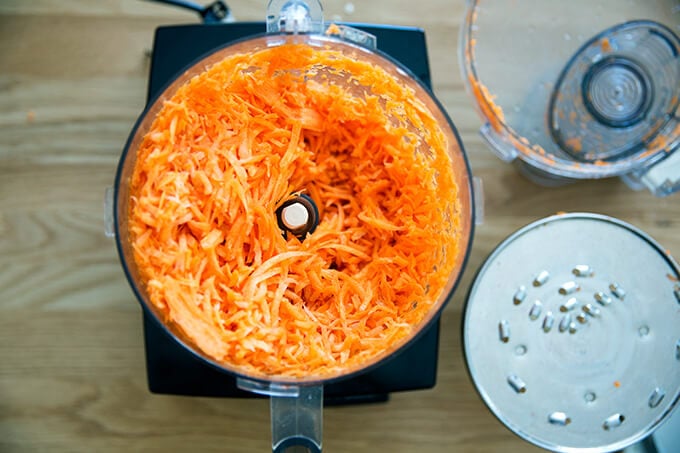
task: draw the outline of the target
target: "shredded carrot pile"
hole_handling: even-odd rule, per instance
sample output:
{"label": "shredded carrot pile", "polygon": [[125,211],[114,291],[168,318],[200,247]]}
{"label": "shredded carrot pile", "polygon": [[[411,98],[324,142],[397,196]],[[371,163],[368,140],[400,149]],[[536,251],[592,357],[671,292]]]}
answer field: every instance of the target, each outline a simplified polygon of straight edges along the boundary
{"label": "shredded carrot pile", "polygon": [[[450,146],[439,124],[412,91],[382,69],[331,49],[291,43],[247,54],[230,56],[185,83],[163,106],[139,148],[130,188],[130,239],[149,299],[208,356],[246,374],[261,376],[326,376],[357,369],[411,335],[439,298],[454,267],[459,250],[458,194],[448,150]],[[302,240],[281,234],[274,211],[294,193],[306,192],[318,205],[321,220],[316,230]]]}

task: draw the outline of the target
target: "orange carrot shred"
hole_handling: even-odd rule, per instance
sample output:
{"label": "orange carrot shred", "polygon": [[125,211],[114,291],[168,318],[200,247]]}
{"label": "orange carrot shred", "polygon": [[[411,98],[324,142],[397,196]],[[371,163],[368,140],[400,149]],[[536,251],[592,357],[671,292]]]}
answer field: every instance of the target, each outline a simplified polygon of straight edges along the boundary
{"label": "orange carrot shred", "polygon": [[[410,89],[380,67],[331,49],[300,44],[286,44],[249,53],[229,56],[186,82],[165,102],[140,146],[130,186],[130,240],[149,300],[203,352],[215,360],[249,375],[298,377],[330,375],[356,369],[408,338],[439,300],[458,259],[460,251],[458,189],[454,180],[449,143],[438,121]],[[275,210],[294,193],[306,193],[317,203],[321,219],[317,229],[302,240],[281,235]]]}

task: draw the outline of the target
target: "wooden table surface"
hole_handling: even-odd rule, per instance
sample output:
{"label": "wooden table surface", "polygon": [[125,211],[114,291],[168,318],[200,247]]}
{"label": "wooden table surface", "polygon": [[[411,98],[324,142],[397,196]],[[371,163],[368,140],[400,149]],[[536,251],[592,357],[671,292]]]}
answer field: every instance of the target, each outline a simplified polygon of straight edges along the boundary
{"label": "wooden table surface", "polygon": [[[270,445],[268,402],[152,395],[146,388],[140,309],[121,270],[113,240],[104,236],[103,207],[104,189],[113,183],[115,169],[127,135],[144,104],[154,28],[162,24],[198,22],[194,14],[137,0],[30,0],[3,0],[0,4],[0,452],[47,451],[87,452],[150,451],[267,451]],[[329,408],[325,412],[324,441],[327,452],[416,452],[528,452],[537,450],[505,429],[488,411],[475,392],[464,368],[459,337],[462,301],[475,271],[495,245],[517,228],[558,211],[592,211],[614,216],[643,228],[676,256],[680,256],[680,197],[658,199],[646,192],[633,192],[617,179],[586,182],[555,189],[544,189],[530,183],[492,155],[477,135],[480,123],[463,88],[457,60],[458,31],[465,5],[462,0],[381,1],[357,2],[352,12],[343,1],[324,1],[328,19],[336,16],[349,21],[423,26],[427,33],[435,94],[441,99],[460,131],[475,175],[484,180],[486,220],[477,230],[472,253],[460,290],[443,314],[438,383],[432,390],[395,394],[387,404]],[[232,0],[228,2],[239,20],[262,20],[266,1]]]}

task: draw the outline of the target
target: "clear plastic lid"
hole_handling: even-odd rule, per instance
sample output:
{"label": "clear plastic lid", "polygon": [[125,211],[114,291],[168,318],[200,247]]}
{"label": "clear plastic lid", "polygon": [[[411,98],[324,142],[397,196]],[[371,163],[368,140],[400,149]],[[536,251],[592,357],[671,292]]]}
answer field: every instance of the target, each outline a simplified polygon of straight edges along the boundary
{"label": "clear plastic lid", "polygon": [[[650,166],[668,159],[680,143],[680,124],[678,117],[680,101],[680,8],[674,0],[628,1],[607,0],[564,2],[532,0],[514,1],[479,1],[471,1],[462,32],[461,62],[467,86],[486,125],[482,131],[494,151],[507,162],[518,158],[532,172],[550,179],[581,179],[619,176],[634,173],[637,180]],[[668,171],[666,188],[649,187],[660,195],[677,189],[680,179],[674,171]]]}

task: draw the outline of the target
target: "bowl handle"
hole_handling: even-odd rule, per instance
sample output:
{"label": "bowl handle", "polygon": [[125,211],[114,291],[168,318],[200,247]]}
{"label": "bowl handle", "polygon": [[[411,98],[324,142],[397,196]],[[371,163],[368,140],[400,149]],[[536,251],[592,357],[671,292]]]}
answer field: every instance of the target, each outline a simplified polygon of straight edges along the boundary
{"label": "bowl handle", "polygon": [[302,386],[283,384],[256,382],[241,378],[237,378],[238,388],[260,394],[268,395],[270,399],[271,429],[272,435],[272,453],[322,453],[323,403],[323,385]]}

